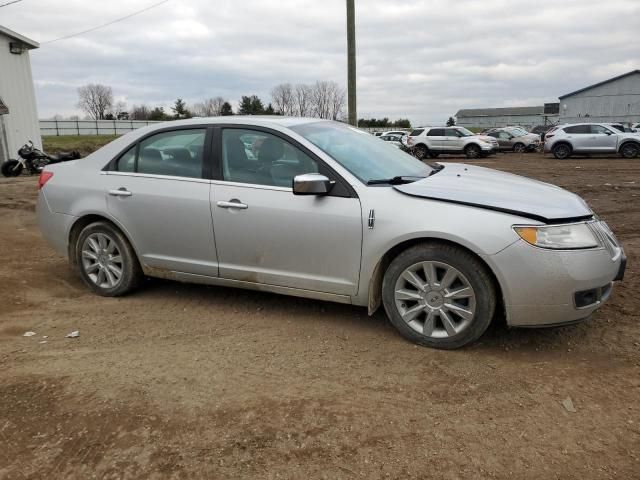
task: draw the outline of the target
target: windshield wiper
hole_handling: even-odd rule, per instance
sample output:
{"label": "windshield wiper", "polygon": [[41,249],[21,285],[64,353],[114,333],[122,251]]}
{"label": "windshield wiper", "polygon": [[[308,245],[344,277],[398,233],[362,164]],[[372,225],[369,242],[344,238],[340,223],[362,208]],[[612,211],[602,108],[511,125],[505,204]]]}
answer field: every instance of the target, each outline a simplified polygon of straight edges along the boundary
{"label": "windshield wiper", "polygon": [[430,173],[429,176],[433,175],[437,173],[445,168],[445,165],[439,164],[427,164],[433,169]]}
{"label": "windshield wiper", "polygon": [[375,179],[367,181],[367,185],[385,184],[396,185],[411,183],[421,179],[427,178],[423,176],[397,176],[387,179]]}

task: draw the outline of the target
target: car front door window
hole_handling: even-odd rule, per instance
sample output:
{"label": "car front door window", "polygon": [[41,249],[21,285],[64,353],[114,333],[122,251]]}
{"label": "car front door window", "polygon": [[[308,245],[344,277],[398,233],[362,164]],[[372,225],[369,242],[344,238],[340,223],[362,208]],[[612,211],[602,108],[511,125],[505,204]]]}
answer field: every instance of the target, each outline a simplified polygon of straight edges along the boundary
{"label": "car front door window", "polygon": [[317,162],[290,143],[275,135],[264,132],[245,129],[224,129],[222,135],[222,176],[225,181],[279,187],[291,187],[294,176],[308,173],[315,173],[319,172]]}

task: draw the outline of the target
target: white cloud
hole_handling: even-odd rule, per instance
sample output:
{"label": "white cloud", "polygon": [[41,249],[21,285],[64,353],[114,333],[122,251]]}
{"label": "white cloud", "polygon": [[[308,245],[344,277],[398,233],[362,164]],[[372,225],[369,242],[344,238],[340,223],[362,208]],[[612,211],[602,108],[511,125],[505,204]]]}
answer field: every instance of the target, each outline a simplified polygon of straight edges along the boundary
{"label": "white cloud", "polygon": [[[543,0],[535,2],[515,0],[430,0],[358,0],[356,5],[358,57],[358,116],[408,117],[415,123],[440,123],[461,108],[535,104],[557,100],[557,96],[639,67],[640,55],[637,46],[637,20],[640,16],[640,1],[610,0],[605,4],[595,0]],[[273,85],[286,81],[294,83],[328,79],[346,85],[345,0],[243,0],[172,0],[164,5],[114,25],[75,38],[49,44],[31,53],[40,116],[75,113],[76,87],[91,81],[111,85],[116,96],[126,98],[129,103],[170,104],[180,96],[191,102],[219,94],[234,102],[242,95],[257,94],[267,101]],[[68,1],[29,0],[2,9],[2,24],[41,42],[97,25],[150,5],[152,0]]]}

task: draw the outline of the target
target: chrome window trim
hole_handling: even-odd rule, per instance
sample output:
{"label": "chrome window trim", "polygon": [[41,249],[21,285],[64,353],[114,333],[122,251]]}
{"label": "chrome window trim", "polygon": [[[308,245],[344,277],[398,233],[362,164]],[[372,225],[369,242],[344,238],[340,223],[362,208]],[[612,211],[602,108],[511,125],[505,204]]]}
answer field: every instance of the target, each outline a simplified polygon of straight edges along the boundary
{"label": "chrome window trim", "polygon": [[106,171],[100,171],[101,175],[112,175],[117,176],[136,177],[158,179],[182,181],[188,182],[199,183],[211,183],[212,180],[192,177],[171,176],[156,174],[151,174],[132,172]]}
{"label": "chrome window trim", "polygon": [[293,189],[289,187],[282,187],[258,184],[237,182],[228,181],[220,180],[211,180],[211,184],[213,185],[234,186],[239,187],[252,188],[264,190],[269,190],[289,192],[293,192]]}

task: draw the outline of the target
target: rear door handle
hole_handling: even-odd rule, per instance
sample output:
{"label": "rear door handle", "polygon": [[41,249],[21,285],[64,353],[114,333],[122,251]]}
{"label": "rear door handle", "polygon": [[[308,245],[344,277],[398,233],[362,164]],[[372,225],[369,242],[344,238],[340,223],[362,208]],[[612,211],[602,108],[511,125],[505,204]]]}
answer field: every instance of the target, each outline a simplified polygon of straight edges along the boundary
{"label": "rear door handle", "polygon": [[122,187],[118,189],[113,189],[108,191],[109,195],[116,196],[132,196],[132,192],[123,187]]}
{"label": "rear door handle", "polygon": [[221,208],[226,208],[247,209],[248,205],[240,202],[240,201],[236,199],[233,199],[229,201],[219,201],[217,202],[217,206]]}

